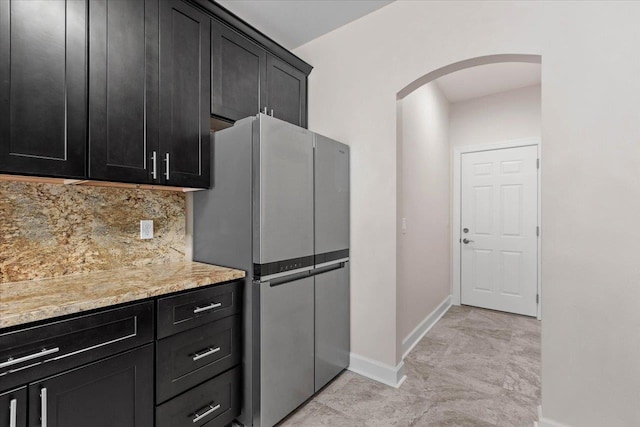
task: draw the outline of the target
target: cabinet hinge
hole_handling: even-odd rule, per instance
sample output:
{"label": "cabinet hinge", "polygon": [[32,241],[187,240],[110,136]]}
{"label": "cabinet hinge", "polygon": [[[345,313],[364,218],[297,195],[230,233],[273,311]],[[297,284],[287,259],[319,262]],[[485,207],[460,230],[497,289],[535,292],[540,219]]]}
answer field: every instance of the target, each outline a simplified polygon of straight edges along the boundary
{"label": "cabinet hinge", "polygon": [[537,294],[536,297],[536,303],[539,304],[539,294]]}
{"label": "cabinet hinge", "polygon": [[539,238],[540,234],[540,228],[538,225],[536,228],[536,236],[538,236]]}
{"label": "cabinet hinge", "polygon": [[540,158],[536,159],[536,166],[538,170],[540,167],[540,159],[538,159]]}

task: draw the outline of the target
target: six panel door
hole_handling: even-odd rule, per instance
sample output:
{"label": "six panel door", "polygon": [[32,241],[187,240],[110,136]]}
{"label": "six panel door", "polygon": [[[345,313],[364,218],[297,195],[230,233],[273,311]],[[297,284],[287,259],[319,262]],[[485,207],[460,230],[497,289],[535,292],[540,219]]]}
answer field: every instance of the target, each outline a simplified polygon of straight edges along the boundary
{"label": "six panel door", "polygon": [[160,137],[159,146],[161,179],[163,183],[175,186],[204,188],[209,187],[210,181],[210,62],[211,21],[210,17],[181,0],[160,0]]}
{"label": "six panel door", "polygon": [[537,146],[522,147],[462,154],[461,238],[461,303],[470,305],[531,316],[535,316],[537,311]]}
{"label": "six panel door", "polygon": [[85,168],[87,104],[87,64],[86,53],[87,45],[86,28],[87,2],[55,0],[9,1],[0,1],[0,172],[79,178],[85,177]]}
{"label": "six panel door", "polygon": [[91,2],[89,10],[89,32],[90,36],[89,67],[90,134],[89,143],[89,178],[140,183],[152,182],[154,170],[157,177],[158,159],[157,152],[158,134],[158,0],[140,0],[118,1],[96,0]]}

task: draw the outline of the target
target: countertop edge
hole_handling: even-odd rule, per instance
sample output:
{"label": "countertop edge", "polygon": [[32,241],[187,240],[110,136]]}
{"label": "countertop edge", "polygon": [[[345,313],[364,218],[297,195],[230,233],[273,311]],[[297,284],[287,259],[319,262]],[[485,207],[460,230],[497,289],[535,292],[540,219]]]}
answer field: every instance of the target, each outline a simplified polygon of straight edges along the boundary
{"label": "countertop edge", "polygon": [[[220,277],[215,279],[212,275],[208,278],[199,277],[193,280],[189,280],[188,276],[184,279],[162,285],[154,285],[147,287],[132,285],[129,291],[113,295],[89,298],[83,301],[75,301],[68,304],[46,305],[14,314],[3,314],[0,318],[0,330],[16,327],[42,321],[51,320],[61,317],[122,304],[131,303],[184,291],[246,278],[246,273],[241,270],[224,267],[226,271],[216,272]],[[214,268],[222,268],[216,265],[202,264]]]}

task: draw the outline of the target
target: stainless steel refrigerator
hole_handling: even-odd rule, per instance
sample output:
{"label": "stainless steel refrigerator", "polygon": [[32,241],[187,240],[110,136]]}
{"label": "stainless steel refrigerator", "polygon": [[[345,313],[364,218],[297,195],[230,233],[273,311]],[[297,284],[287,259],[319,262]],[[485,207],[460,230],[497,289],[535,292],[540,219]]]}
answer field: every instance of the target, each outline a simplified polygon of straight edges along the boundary
{"label": "stainless steel refrigerator", "polygon": [[195,193],[193,203],[194,225],[194,260],[244,269],[248,272],[244,294],[243,397],[241,423],[258,427],[270,427],[285,417],[348,366],[350,349],[349,234],[349,149],[346,145],[266,115],[261,114],[238,121],[233,127],[214,133],[212,156],[212,189]]}

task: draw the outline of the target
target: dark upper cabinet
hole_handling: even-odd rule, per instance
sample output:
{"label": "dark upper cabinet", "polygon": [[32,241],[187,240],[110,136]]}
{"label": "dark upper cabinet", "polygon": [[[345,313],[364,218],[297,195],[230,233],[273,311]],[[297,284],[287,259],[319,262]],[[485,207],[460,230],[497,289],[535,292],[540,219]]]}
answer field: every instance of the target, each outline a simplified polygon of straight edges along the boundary
{"label": "dark upper cabinet", "polygon": [[26,386],[9,392],[0,393],[0,427],[27,427],[27,397]]}
{"label": "dark upper cabinet", "polygon": [[212,93],[211,114],[234,121],[257,114],[266,104],[266,87],[263,83],[266,78],[266,50],[216,20],[212,20]]}
{"label": "dark upper cabinet", "polygon": [[307,127],[307,122],[306,100],[307,92],[307,77],[304,73],[283,61],[269,54],[267,60],[266,84],[267,88],[267,106],[269,114],[275,117],[302,127]]}
{"label": "dark upper cabinet", "polygon": [[[153,427],[154,401],[153,343],[145,346],[33,383],[29,385],[29,427],[38,427],[46,423],[46,427],[71,427],[80,426],[103,427]],[[46,419],[41,422],[41,416]]]}
{"label": "dark upper cabinet", "polygon": [[89,0],[0,0],[0,173],[4,173],[202,188],[210,187],[210,137],[211,117],[231,122],[263,111],[300,126],[307,126],[307,76],[311,70],[310,66],[211,0],[131,0],[125,1]]}
{"label": "dark upper cabinet", "polygon": [[87,126],[87,54],[86,19],[88,2],[55,0],[45,1],[4,1],[0,2],[0,172],[81,178],[85,176],[85,161]]}
{"label": "dark upper cabinet", "polygon": [[89,60],[89,178],[95,179],[144,183],[152,183],[155,157],[157,169],[158,128],[158,0],[138,0],[120,1],[92,0],[89,9],[89,39],[90,43]]}
{"label": "dark upper cabinet", "polygon": [[212,23],[211,61],[212,65],[211,85],[212,93],[211,115],[230,121],[235,121],[262,112],[303,127],[307,126],[307,77],[311,67],[296,58],[298,63],[305,65],[309,69],[302,70],[268,52],[267,46],[282,54],[283,49],[271,43],[264,46],[254,42],[237,30],[214,19]]}
{"label": "dark upper cabinet", "polygon": [[160,122],[159,151],[160,159],[158,163],[162,182],[169,185],[188,187],[208,187],[210,182],[210,39],[211,18],[194,7],[181,0],[160,0],[160,95],[159,112]]}

